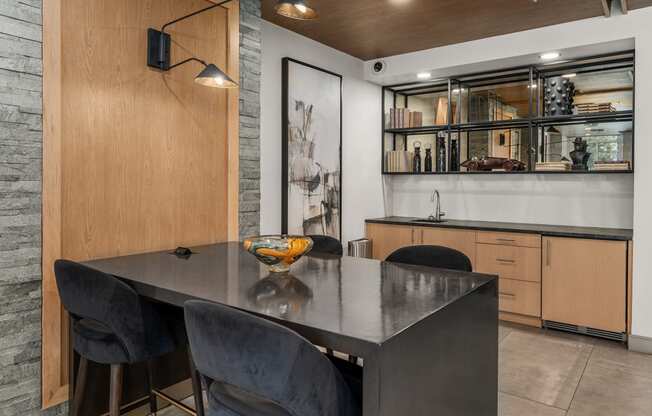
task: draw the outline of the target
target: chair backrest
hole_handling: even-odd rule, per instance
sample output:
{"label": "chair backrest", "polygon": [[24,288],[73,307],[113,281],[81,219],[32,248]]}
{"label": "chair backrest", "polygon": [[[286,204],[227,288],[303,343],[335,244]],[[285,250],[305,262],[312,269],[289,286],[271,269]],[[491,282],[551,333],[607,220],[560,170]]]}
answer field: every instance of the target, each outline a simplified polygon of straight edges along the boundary
{"label": "chair backrest", "polygon": [[337,255],[343,255],[343,250],[341,242],[336,238],[325,235],[308,235],[313,241],[313,247],[311,252],[323,253]]}
{"label": "chair backrest", "polygon": [[424,245],[418,245],[416,246],[410,246],[399,248],[387,257],[386,261],[400,263],[447,269],[466,271],[472,271],[472,265],[470,259],[464,254],[454,249],[442,246]]}
{"label": "chair backrest", "polygon": [[169,332],[157,317],[155,311],[149,303],[142,301],[138,295],[129,285],[113,276],[77,263],[66,260],[57,260],[54,265],[56,280],[60,297],[66,310],[72,315],[73,319],[90,319],[98,322],[107,327],[118,337],[129,356],[131,362],[138,362],[147,356],[149,346],[161,341],[153,339],[155,334],[160,334],[164,331]]}
{"label": "chair backrest", "polygon": [[[350,407],[352,396],[343,378],[328,359],[312,344],[291,330],[267,320],[218,304],[200,301],[187,301],[185,305],[185,319],[192,354],[197,370],[211,384],[218,383],[224,401],[229,403],[231,409],[240,397],[249,397],[249,402],[264,402],[276,404],[283,409],[280,414],[326,416],[353,416]],[[242,409],[249,405],[242,400]],[[279,414],[269,411],[263,414]],[[239,394],[228,394],[238,390]]]}

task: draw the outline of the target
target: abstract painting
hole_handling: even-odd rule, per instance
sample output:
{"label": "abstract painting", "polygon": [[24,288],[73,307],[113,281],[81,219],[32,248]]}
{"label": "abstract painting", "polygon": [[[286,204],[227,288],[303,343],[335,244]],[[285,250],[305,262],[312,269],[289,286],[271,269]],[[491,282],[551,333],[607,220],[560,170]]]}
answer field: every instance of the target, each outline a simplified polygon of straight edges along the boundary
{"label": "abstract painting", "polygon": [[342,77],[329,71],[289,58],[283,58],[283,99],[282,106],[283,150],[282,233],[287,234],[309,235],[314,234],[327,235],[341,240],[341,183],[342,179],[341,162],[342,118]]}

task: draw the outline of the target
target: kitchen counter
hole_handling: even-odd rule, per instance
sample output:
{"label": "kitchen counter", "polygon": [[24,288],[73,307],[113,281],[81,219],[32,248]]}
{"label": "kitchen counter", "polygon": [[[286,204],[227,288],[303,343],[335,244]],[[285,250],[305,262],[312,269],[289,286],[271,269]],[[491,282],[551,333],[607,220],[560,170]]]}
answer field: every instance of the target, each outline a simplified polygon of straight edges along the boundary
{"label": "kitchen counter", "polygon": [[568,226],[560,225],[537,224],[502,222],[461,220],[451,219],[441,223],[435,223],[419,222],[417,217],[390,216],[381,218],[371,219],[367,219],[365,223],[372,223],[445,228],[468,229],[502,232],[527,233],[534,233],[546,236],[596,239],[603,240],[614,240],[623,241],[632,240],[633,236],[633,229],[628,229],[589,227]]}

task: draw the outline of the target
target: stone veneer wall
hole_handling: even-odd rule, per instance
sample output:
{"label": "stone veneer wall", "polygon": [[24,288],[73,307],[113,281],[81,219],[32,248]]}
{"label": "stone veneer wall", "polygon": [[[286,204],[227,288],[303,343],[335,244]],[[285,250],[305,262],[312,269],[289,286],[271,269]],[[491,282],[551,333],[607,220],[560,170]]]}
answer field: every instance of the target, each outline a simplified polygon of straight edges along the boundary
{"label": "stone veneer wall", "polygon": [[240,237],[259,234],[260,228],[260,87],[261,65],[261,9],[260,0],[240,0],[240,142],[239,146],[240,156],[240,203],[239,207]]}
{"label": "stone veneer wall", "polygon": [[52,415],[65,413],[66,405],[41,413],[41,376],[41,191],[42,133],[42,33],[41,0],[0,0],[0,416]]}
{"label": "stone veneer wall", "polygon": [[[42,0],[0,0],[0,416],[62,415],[68,413],[66,404],[41,412],[40,374],[41,362],[41,214],[42,134]],[[261,35],[260,30],[260,0],[241,0],[240,69],[241,88],[240,105],[240,235],[257,234],[259,229],[260,190],[259,140]]]}

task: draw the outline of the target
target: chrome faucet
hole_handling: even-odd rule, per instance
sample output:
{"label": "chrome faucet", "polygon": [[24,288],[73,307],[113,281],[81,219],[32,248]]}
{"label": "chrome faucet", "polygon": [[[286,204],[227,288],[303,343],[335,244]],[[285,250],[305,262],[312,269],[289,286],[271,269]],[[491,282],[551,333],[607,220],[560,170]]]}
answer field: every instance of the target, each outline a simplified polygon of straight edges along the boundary
{"label": "chrome faucet", "polygon": [[430,220],[436,222],[442,222],[442,217],[446,215],[446,213],[441,211],[440,202],[440,194],[436,188],[431,195],[431,201],[433,204],[434,212],[427,218]]}

